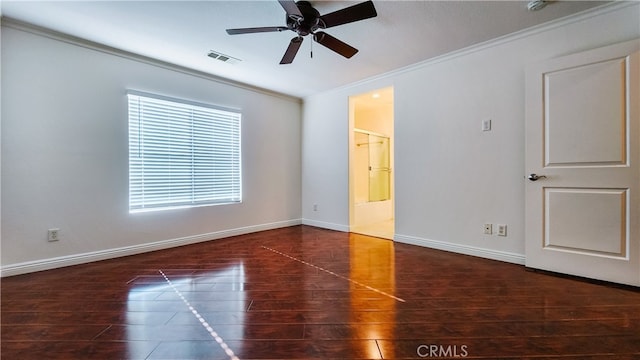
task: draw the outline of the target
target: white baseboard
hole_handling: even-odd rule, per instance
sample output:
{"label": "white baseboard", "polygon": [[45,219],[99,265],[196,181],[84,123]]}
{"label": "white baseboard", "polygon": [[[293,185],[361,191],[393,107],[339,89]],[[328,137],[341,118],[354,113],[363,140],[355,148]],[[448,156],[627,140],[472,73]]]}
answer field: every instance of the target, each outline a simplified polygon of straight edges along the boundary
{"label": "white baseboard", "polygon": [[396,234],[393,239],[397,242],[414,245],[441,250],[468,255],[495,260],[511,263],[523,265],[525,264],[525,254],[520,254],[482,248],[458,244],[403,235]]}
{"label": "white baseboard", "polygon": [[[525,265],[525,255],[521,254],[482,248],[465,245],[451,243],[442,241],[427,239],[411,236],[395,234],[394,241],[402,243],[452,252],[462,254],[511,263]],[[302,224],[312,226],[333,230],[344,232],[350,232],[350,226],[307,219],[302,219]]]}
{"label": "white baseboard", "polygon": [[34,272],[104,260],[170,248],[202,242],[262,231],[298,225],[302,223],[301,219],[295,219],[283,221],[249,226],[178,238],[159,241],[155,242],[85,253],[32,261],[14,264],[0,266],[0,277],[4,277]]}
{"label": "white baseboard", "polygon": [[307,219],[302,219],[302,224],[321,228],[327,229],[344,232],[349,232],[349,226],[347,225],[338,224]]}

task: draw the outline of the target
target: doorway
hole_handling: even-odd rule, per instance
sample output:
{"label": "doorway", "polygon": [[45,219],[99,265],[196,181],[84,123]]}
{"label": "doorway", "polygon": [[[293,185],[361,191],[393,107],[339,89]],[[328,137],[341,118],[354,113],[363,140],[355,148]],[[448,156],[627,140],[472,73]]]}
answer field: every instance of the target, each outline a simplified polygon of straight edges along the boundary
{"label": "doorway", "polygon": [[349,104],[350,114],[349,118],[350,150],[349,164],[350,232],[358,233],[392,240],[395,231],[394,212],[393,145],[393,87],[388,87],[349,97]]}

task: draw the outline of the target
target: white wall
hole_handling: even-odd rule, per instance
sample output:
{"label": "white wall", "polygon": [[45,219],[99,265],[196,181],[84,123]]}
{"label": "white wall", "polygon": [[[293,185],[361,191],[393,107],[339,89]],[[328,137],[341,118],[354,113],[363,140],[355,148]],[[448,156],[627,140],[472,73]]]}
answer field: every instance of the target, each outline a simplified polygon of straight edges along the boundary
{"label": "white wall", "polygon": [[[348,96],[391,85],[395,88],[395,172],[396,240],[519,263],[524,263],[524,93],[524,74],[527,63],[577,52],[635,38],[640,36],[640,4],[617,5],[501,39],[354,85],[305,98],[303,121],[303,222],[342,230],[348,223],[348,110],[346,104]],[[508,224],[507,238],[483,235],[482,223]],[[492,119],[492,132],[481,132],[482,119]],[[319,212],[312,211],[313,203],[318,204]],[[326,139],[331,139],[332,146],[326,146]]]}
{"label": "white wall", "polygon": [[[42,269],[258,230],[301,223],[301,100],[226,84],[190,73],[64,41],[2,25],[2,170],[2,233],[1,256],[3,275]],[[242,122],[243,199],[241,204],[133,214],[128,214],[128,157],[127,88],[240,109],[243,115]],[[60,242],[47,243],[47,228],[60,228]]]}

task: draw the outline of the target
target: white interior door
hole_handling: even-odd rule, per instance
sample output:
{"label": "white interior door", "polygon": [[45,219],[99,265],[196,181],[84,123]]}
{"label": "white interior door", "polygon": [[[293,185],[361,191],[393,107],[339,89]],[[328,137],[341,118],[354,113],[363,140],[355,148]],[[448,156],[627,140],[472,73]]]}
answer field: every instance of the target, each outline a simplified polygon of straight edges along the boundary
{"label": "white interior door", "polygon": [[525,229],[526,263],[528,267],[626,284],[640,286],[640,148],[639,115],[640,39],[550,60],[530,66],[527,72],[526,123],[526,213]]}

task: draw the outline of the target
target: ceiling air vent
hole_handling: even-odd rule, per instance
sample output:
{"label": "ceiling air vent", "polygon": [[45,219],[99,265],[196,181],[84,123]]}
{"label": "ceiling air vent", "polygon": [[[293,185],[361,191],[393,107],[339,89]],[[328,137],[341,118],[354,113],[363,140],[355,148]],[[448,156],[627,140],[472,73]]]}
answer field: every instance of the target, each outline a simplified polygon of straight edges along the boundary
{"label": "ceiling air vent", "polygon": [[240,62],[242,60],[215,51],[211,50],[207,55],[212,58],[220,61],[232,64],[236,64]]}

